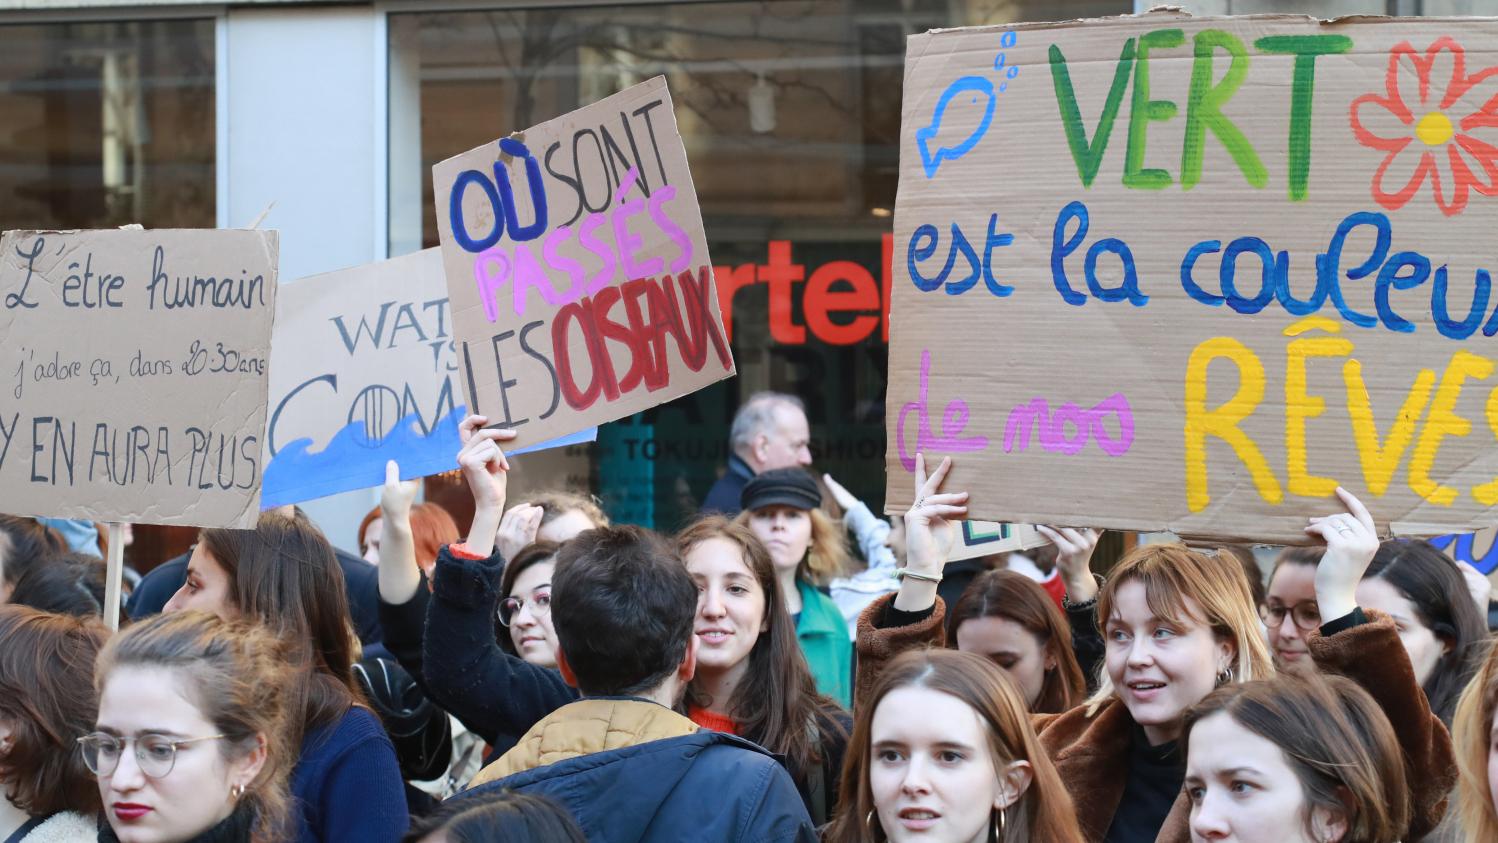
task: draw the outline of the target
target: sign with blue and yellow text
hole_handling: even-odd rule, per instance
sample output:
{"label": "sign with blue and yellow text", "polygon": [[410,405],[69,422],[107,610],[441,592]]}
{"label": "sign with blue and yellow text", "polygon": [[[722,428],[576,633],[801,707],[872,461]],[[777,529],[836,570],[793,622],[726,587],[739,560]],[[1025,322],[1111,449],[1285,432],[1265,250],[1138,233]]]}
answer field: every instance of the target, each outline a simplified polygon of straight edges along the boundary
{"label": "sign with blue and yellow text", "polygon": [[1385,532],[1430,536],[1498,522],[1498,302],[1491,279],[1498,255],[1498,20],[1213,18],[1157,13],[1139,17],[933,32],[909,40],[894,243],[888,426],[889,508],[907,506],[915,452],[955,457],[950,487],[972,491],[972,518],[1177,532],[1181,535],[1305,543],[1306,516],[1336,511],[1338,484],[1364,500]]}

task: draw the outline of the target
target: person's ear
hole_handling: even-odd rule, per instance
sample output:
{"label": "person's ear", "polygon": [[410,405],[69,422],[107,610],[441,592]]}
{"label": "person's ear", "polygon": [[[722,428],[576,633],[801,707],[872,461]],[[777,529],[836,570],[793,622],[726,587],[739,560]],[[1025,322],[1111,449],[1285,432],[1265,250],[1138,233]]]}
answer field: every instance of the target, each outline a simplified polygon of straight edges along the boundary
{"label": "person's ear", "polygon": [[[1312,810],[1311,819],[1311,830],[1313,834],[1313,839],[1321,843],[1340,843],[1348,832],[1347,813],[1341,809],[1318,806]],[[1346,799],[1345,794],[1339,793],[1339,797]],[[1338,787],[1339,792],[1346,789]]]}
{"label": "person's ear", "polygon": [[554,654],[558,670],[565,683],[569,686],[574,688],[578,688],[578,683],[575,674],[567,661],[565,654],[559,644]]}
{"label": "person's ear", "polygon": [[[1220,674],[1235,667],[1237,663],[1237,647],[1234,641],[1226,637],[1218,637],[1217,644],[1219,656],[1217,663],[1216,672]],[[1237,677],[1241,680],[1246,677]]]}
{"label": "person's ear", "polygon": [[1000,772],[998,779],[999,785],[993,808],[1003,811],[1021,799],[1033,780],[1033,771],[1028,761],[1016,760],[1006,765]]}
{"label": "person's ear", "polygon": [[763,465],[769,457],[770,443],[770,437],[763,433],[759,433],[753,440],[751,447],[752,454],[757,464]]}
{"label": "person's ear", "polygon": [[243,789],[249,787],[259,775],[268,759],[268,742],[265,734],[256,734],[256,746],[245,756],[235,764],[231,776],[233,783]]}
{"label": "person's ear", "polygon": [[697,664],[697,658],[699,642],[697,635],[693,634],[689,636],[684,658],[678,670],[678,676],[683,684],[689,683],[694,677]]}

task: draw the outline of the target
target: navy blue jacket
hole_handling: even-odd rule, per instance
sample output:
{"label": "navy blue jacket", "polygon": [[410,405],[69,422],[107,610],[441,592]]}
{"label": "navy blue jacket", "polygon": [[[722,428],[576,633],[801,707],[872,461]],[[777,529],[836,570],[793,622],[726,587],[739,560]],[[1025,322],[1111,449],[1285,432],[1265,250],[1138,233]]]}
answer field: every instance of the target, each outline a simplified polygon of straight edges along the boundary
{"label": "navy blue jacket", "polygon": [[734,517],[742,511],[741,497],[743,489],[754,476],[754,472],[746,462],[736,454],[730,453],[725,473],[713,485],[703,502],[701,509],[702,514],[718,513],[730,518]]}
{"label": "navy blue jacket", "polygon": [[565,805],[592,843],[641,843],[695,840],[736,843],[816,843],[818,837],[794,784],[782,766],[758,745],[731,735],[705,730],[691,735],[648,742],[614,750],[582,756],[516,774],[462,793],[453,799],[479,801],[507,790],[545,795]]}
{"label": "navy blue jacket", "polygon": [[424,686],[430,699],[492,745],[497,756],[510,748],[537,722],[581,695],[564,682],[558,671],[533,665],[502,650],[495,638],[495,617],[501,599],[500,588],[505,563],[497,548],[488,560],[468,560],[451,555],[448,545],[441,548],[435,564],[432,591],[427,611],[425,631],[421,643]]}
{"label": "navy blue jacket", "polygon": [[292,773],[290,789],[296,804],[296,843],[340,843],[348,840],[363,843],[397,843],[405,834],[410,820],[397,756],[382,726],[369,710],[355,706],[336,724],[309,731],[304,737],[301,754]]}

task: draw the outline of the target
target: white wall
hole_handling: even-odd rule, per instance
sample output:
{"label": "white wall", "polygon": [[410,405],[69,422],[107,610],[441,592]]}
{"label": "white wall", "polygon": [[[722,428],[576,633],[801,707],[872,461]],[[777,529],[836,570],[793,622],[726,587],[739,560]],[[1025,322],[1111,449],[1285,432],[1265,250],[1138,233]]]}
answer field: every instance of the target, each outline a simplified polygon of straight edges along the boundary
{"label": "white wall", "polygon": [[[221,25],[221,118],[226,124],[219,151],[221,227],[248,226],[272,201],[275,205],[260,227],[280,230],[280,279],[283,284],[310,275],[385,258],[383,25],[372,8],[231,8]],[[355,550],[357,523],[378,498],[368,489],[311,502],[303,507],[337,546]]]}

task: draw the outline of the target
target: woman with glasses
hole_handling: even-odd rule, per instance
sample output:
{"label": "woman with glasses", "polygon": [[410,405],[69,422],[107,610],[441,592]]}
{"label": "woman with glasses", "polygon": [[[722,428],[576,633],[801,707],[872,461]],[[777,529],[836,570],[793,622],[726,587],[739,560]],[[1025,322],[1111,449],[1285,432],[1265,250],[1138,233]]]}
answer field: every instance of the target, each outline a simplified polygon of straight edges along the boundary
{"label": "woman with glasses", "polygon": [[291,806],[286,780],[296,758],[288,732],[294,712],[292,692],[308,678],[297,671],[283,642],[262,626],[240,620],[228,621],[198,611],[160,616],[134,626],[110,641],[99,656],[94,676],[99,702],[95,731],[78,739],[81,759],[95,775],[108,825],[97,838],[107,843],[265,843],[284,840]]}
{"label": "woman with glasses", "polygon": [[358,840],[362,843],[395,843],[404,833],[410,821],[398,759],[383,726],[367,706],[353,673],[358,645],[348,608],[343,575],[331,546],[316,527],[300,515],[290,518],[267,512],[252,530],[204,529],[190,559],[185,583],[167,604],[165,613],[187,610],[204,611],[226,619],[260,623],[291,643],[295,666],[310,668],[310,680],[290,692],[297,712],[293,736],[300,751],[291,780],[297,806],[294,839],[300,843]]}
{"label": "woman with glasses", "polygon": [[98,701],[92,685],[92,666],[108,633],[98,620],[61,616],[18,605],[0,605],[0,795],[0,841],[7,843],[49,843],[92,839],[100,806],[99,791],[74,742],[76,736],[92,730]]}
{"label": "woman with glasses", "polygon": [[[1382,543],[1357,588],[1358,604],[1390,615],[1433,713],[1450,726],[1458,697],[1483,656],[1482,647],[1488,638],[1486,626],[1455,563],[1427,542],[1396,539]],[[1315,595],[1316,567],[1321,555],[1319,548],[1287,548],[1277,562],[1261,614],[1269,631],[1269,639],[1278,666],[1291,672],[1314,671],[1305,640],[1322,622]]]}

